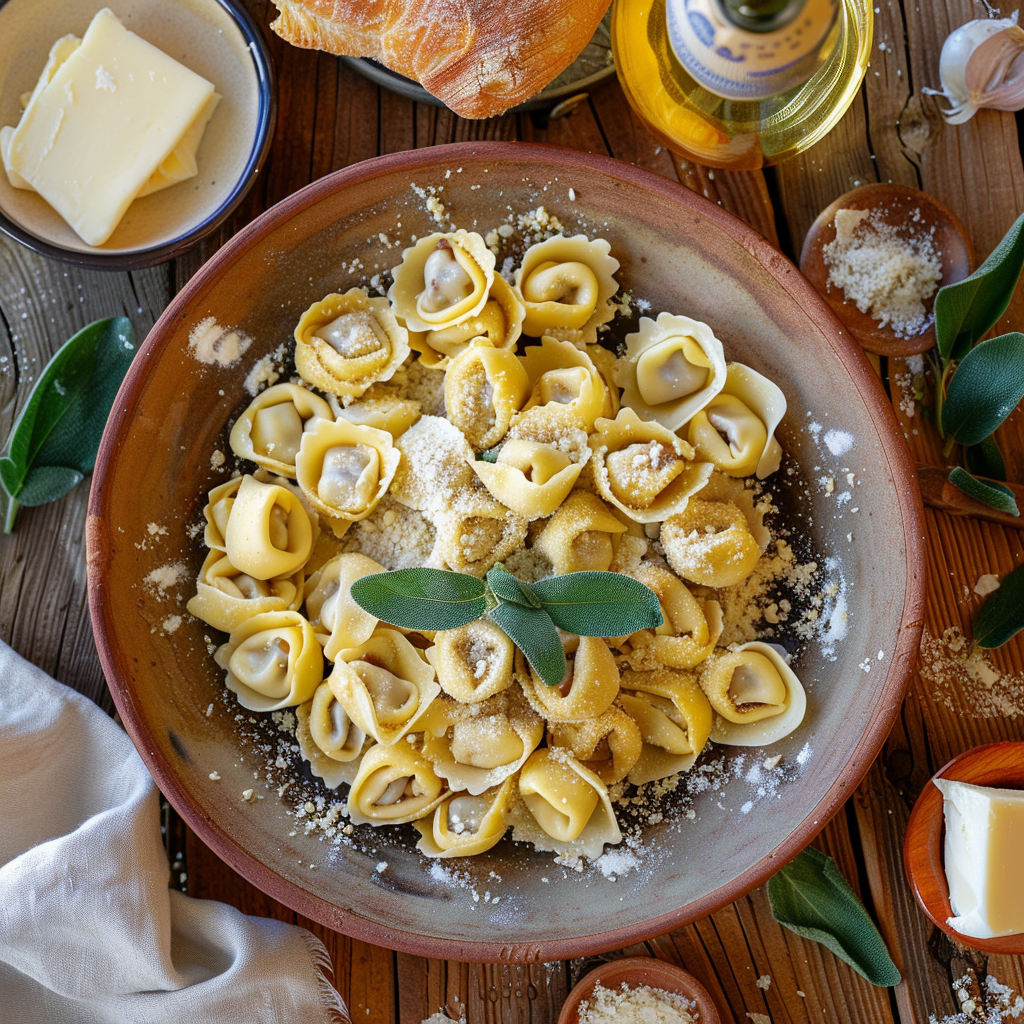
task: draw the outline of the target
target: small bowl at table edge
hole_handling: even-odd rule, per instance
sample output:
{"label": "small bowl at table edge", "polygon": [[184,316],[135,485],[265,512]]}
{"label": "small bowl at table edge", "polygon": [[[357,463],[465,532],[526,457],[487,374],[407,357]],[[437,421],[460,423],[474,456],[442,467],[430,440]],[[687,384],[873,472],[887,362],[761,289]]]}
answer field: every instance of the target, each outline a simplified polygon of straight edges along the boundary
{"label": "small bowl at table edge", "polygon": [[696,1006],[698,1024],[722,1024],[722,1019],[709,992],[694,976],[681,968],[653,957],[627,957],[605,963],[586,974],[570,991],[558,1017],[557,1024],[578,1024],[578,1010],[580,1003],[589,998],[598,981],[608,988],[618,989],[625,982],[630,988],[645,985],[683,996]]}
{"label": "small bowl at table edge", "polygon": [[960,934],[946,923],[953,915],[943,861],[944,816],[942,794],[934,784],[935,779],[944,778],[978,785],[1006,788],[1024,788],[1024,741],[1002,741],[973,748],[955,757],[933,775],[915,803],[907,824],[904,845],[904,867],[911,890],[924,913],[941,930],[961,945],[990,953],[1024,955],[1024,933],[988,938],[980,938]]}

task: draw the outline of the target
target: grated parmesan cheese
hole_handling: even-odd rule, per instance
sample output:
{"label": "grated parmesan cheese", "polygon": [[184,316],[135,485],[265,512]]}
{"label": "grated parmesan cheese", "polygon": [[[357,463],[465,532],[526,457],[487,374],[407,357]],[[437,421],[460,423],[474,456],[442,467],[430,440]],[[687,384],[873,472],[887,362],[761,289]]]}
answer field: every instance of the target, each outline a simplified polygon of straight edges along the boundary
{"label": "grated parmesan cheese", "polygon": [[681,995],[646,985],[631,988],[624,982],[619,989],[610,989],[597,982],[589,999],[580,1003],[578,1014],[579,1024],[696,1024],[695,1005]]}

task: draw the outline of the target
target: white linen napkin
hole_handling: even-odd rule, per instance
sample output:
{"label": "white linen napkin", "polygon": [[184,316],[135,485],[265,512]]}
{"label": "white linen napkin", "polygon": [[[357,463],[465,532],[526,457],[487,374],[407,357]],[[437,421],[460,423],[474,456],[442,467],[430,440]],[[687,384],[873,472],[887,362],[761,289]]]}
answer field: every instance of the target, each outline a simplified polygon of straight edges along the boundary
{"label": "white linen napkin", "polygon": [[280,921],[250,917],[224,904],[191,898],[168,888],[168,862],[160,839],[158,791],[127,735],[91,701],[53,680],[0,642],[0,1023],[11,1024],[331,1024],[350,1021],[343,1001],[323,975],[331,966],[324,946],[311,933]]}

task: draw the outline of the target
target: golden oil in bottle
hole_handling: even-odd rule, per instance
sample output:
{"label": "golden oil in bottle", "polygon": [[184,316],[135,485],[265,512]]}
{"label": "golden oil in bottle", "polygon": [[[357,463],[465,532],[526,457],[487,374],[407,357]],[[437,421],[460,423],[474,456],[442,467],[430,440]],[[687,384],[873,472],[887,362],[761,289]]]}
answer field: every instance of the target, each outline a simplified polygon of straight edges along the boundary
{"label": "golden oil in bottle", "polygon": [[615,0],[612,19],[612,40],[617,72],[630,103],[658,140],[677,153],[702,164],[735,169],[755,169],[803,151],[821,139],[838,122],[849,107],[865,75],[871,50],[872,16],[869,0]]}

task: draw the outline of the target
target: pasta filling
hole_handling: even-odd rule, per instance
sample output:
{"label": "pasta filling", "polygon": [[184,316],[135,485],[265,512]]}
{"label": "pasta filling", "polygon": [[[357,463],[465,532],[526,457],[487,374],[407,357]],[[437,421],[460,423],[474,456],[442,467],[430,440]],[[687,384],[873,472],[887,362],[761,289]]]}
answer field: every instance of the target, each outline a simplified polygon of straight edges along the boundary
{"label": "pasta filling", "polygon": [[642,353],[637,362],[636,372],[637,386],[643,400],[653,406],[679,399],[695,393],[707,385],[710,373],[709,362],[698,344],[690,337],[671,337],[653,346]]}
{"label": "pasta filling", "polygon": [[344,313],[314,332],[314,336],[324,341],[342,357],[348,359],[357,359],[377,353],[390,351],[390,342],[383,328],[371,310],[357,310],[352,312]]}
{"label": "pasta filling", "polygon": [[424,290],[418,298],[418,304],[422,311],[429,313],[438,313],[448,309],[472,295],[475,288],[474,281],[457,260],[451,244],[442,239],[424,264]]}
{"label": "pasta filling", "polygon": [[484,796],[476,796],[462,795],[454,798],[448,803],[447,812],[447,822],[449,830],[456,835],[468,834],[476,834],[479,830],[492,805],[492,800]]}
{"label": "pasta filling", "polygon": [[303,431],[303,421],[295,405],[290,402],[283,402],[257,410],[253,417],[251,432],[251,442],[255,453],[266,456],[272,456],[280,462],[293,464],[300,445]]}
{"label": "pasta filling", "polygon": [[251,600],[271,596],[273,592],[268,581],[258,580],[246,574],[241,573],[233,577],[217,576],[213,582],[217,589],[229,596],[247,600]]}
{"label": "pasta filling", "polygon": [[318,494],[322,501],[328,505],[346,512],[353,512],[367,505],[377,490],[380,472],[380,457],[375,449],[363,444],[333,446],[324,453],[322,470],[318,486]]}
{"label": "pasta filling", "polygon": [[261,633],[241,643],[231,655],[228,665],[229,671],[242,683],[265,694],[287,692],[290,646],[285,637],[277,636],[267,638]]}
{"label": "pasta filling", "polygon": [[419,692],[414,684],[397,676],[387,669],[367,659],[348,662],[366,688],[373,703],[378,722],[382,725],[397,725],[408,719],[415,710],[419,702]]}

